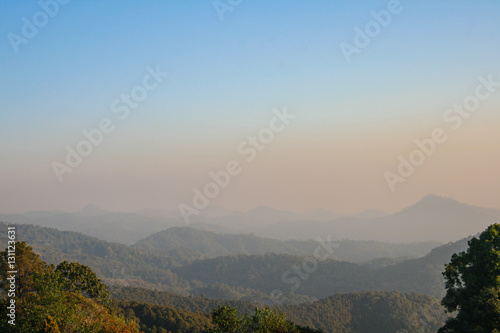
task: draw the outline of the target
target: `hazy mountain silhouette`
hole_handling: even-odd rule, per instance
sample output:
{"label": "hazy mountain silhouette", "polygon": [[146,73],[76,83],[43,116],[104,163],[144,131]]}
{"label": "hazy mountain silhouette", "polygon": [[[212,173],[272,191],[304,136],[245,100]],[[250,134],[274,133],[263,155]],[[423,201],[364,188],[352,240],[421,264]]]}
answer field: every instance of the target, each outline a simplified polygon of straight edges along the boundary
{"label": "hazy mountain silhouette", "polygon": [[[208,221],[211,225],[200,223],[192,224],[199,229],[223,232],[252,232],[259,236],[280,239],[313,239],[317,237],[329,235],[336,240],[346,239],[363,240],[373,240],[385,242],[405,242],[428,241],[448,242],[475,234],[483,230],[489,225],[500,221],[500,210],[496,209],[478,207],[464,204],[452,199],[433,195],[429,195],[424,197],[418,202],[394,214],[379,216],[375,213],[370,211],[353,216],[347,216],[325,221],[320,221],[312,219],[283,218],[274,224],[266,226],[261,216],[260,222],[252,225],[252,219],[248,214],[232,215],[232,221],[227,215],[221,224],[216,218]],[[273,213],[274,218],[278,218],[277,213]],[[269,224],[271,219],[266,220]],[[375,214],[371,218],[370,214]]]}
{"label": "hazy mountain silhouette", "polygon": [[[500,221],[500,209],[482,208],[465,204],[452,199],[429,194],[416,203],[394,214],[389,215],[375,210],[369,210],[350,216],[345,216],[319,208],[297,213],[260,206],[245,212],[237,211],[230,211],[217,207],[207,207],[206,211],[193,219],[190,226],[203,230],[221,233],[253,233],[257,236],[285,240],[294,239],[306,240],[329,236],[334,240],[350,239],[355,240],[372,240],[384,242],[418,242],[427,241],[448,242],[481,232],[489,225]],[[154,233],[176,226],[185,226],[184,220],[179,217],[178,211],[147,209],[134,213],[109,212],[94,205],[88,205],[76,213],[53,211],[40,211],[21,214],[0,214],[0,221],[15,223],[25,223],[56,228],[60,230],[77,231],[109,241],[132,244]]]}
{"label": "hazy mountain silhouette", "polygon": [[244,212],[238,211],[233,212],[224,216],[211,218],[210,219],[198,218],[192,219],[197,222],[206,223],[219,227],[214,230],[224,231],[243,232],[252,232],[260,229],[269,227],[281,221],[297,221],[304,220],[325,221],[337,219],[343,215],[334,212],[328,211],[322,208],[317,208],[298,213],[283,210],[279,210],[264,206],[260,206]]}
{"label": "hazy mountain silhouette", "polygon": [[[140,215],[151,217],[160,217],[174,219],[183,219],[181,214],[179,210],[160,209],[148,208],[146,209],[142,209],[136,212],[139,216]],[[204,218],[210,218],[221,217],[231,213],[233,211],[216,206],[210,206],[200,212],[199,217]],[[197,216],[192,219],[196,220]]]}
{"label": "hazy mountain silhouette", "polygon": [[87,205],[79,211],[75,213],[76,215],[83,216],[98,216],[108,214],[109,212],[102,209],[93,204],[89,204]]}
{"label": "hazy mountain silhouette", "polygon": [[87,205],[82,209],[74,213],[62,212],[30,212],[23,214],[0,214],[0,221],[19,224],[31,224],[46,227],[51,227],[63,231],[75,231],[104,240],[126,244],[132,244],[141,239],[151,234],[168,228],[173,226],[184,225],[183,221],[158,217],[149,217],[131,213],[110,212],[101,209],[93,205]]}
{"label": "hazy mountain silhouette", "polygon": [[[149,236],[133,245],[137,249],[170,255],[175,255],[181,253],[199,258],[212,258],[220,256],[236,255],[241,254],[248,255],[272,253],[310,256],[318,246],[319,242],[315,240],[302,241],[294,240],[283,241],[258,237],[252,234],[219,234],[212,232],[204,231],[189,227],[174,227]],[[329,257],[333,259],[358,263],[365,262],[378,258],[398,258],[402,257],[411,258],[421,257],[427,254],[442,243],[431,242],[404,244],[392,244],[369,241],[360,241],[345,240],[332,244],[336,251]]]}

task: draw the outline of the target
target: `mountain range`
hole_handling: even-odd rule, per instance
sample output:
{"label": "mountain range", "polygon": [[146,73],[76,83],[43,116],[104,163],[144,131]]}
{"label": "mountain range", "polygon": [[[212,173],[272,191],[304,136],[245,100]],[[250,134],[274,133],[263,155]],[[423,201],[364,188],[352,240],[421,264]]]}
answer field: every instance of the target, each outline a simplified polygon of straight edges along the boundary
{"label": "mountain range", "polygon": [[272,223],[257,222],[253,224],[249,221],[263,221],[258,215],[271,216],[263,214],[263,210],[253,211],[239,214],[238,218],[233,215],[231,220],[228,215],[222,217],[207,219],[194,223],[193,227],[223,233],[253,233],[258,236],[284,240],[297,239],[314,239],[320,236],[324,237],[328,235],[335,240],[349,239],[356,240],[374,240],[384,242],[406,243],[427,241],[448,242],[475,234],[485,229],[488,225],[500,221],[500,209],[483,208],[464,204],[452,199],[429,194],[416,203],[398,212],[389,215],[376,211],[366,211],[356,216],[338,216],[334,218],[321,220],[308,218],[300,218],[298,214],[292,218],[283,216],[279,219],[274,219]]}
{"label": "mountain range", "polygon": [[57,211],[35,211],[22,214],[0,214],[0,221],[19,224],[29,224],[53,228],[63,231],[69,231],[80,232],[104,240],[126,244],[131,244],[147,236],[173,226],[185,225],[181,220],[161,217],[147,216],[136,213],[110,212],[99,208],[94,205],[88,205],[79,211],[72,213]]}
{"label": "mountain range", "polygon": [[[423,257],[411,259],[394,257],[403,253],[422,251],[430,248],[430,244],[398,245],[359,241],[342,242],[329,253],[324,247],[317,253],[310,242],[283,242],[257,238],[253,236],[246,239],[236,235],[225,235],[222,240],[215,234],[198,231],[187,227],[183,230],[174,228],[170,235],[161,232],[157,237],[176,241],[166,245],[156,244],[148,238],[131,246],[108,242],[78,233],[24,224],[16,226],[17,239],[28,242],[48,263],[57,264],[63,260],[76,261],[88,266],[109,284],[131,285],[166,290],[180,294],[198,296],[203,294],[213,298],[223,298],[261,302],[269,299],[271,291],[281,289],[290,304],[312,301],[338,293],[369,290],[374,291],[387,291],[416,292],[436,297],[442,296],[443,288],[442,266],[449,261],[452,255],[467,248],[467,242],[463,240],[434,248]],[[194,239],[204,236],[206,242],[197,249],[210,254],[202,256],[195,253],[182,251]],[[230,244],[237,244],[242,242],[249,246],[233,248],[231,254],[227,254]],[[0,223],[0,235],[6,235],[7,224]],[[306,254],[288,254],[292,251],[298,252],[312,250]],[[369,260],[379,255],[393,257]],[[255,242],[261,247],[253,248],[249,245]],[[353,262],[361,259],[370,261],[366,262]],[[219,250],[223,256],[217,256]]]}
{"label": "mountain range", "polygon": [[[345,216],[319,208],[300,213],[278,210],[267,207],[258,207],[245,212],[227,210],[217,207],[210,207],[202,214],[194,218],[190,226],[202,230],[228,234],[254,234],[261,237],[285,240],[300,239],[305,240],[328,236],[337,241],[345,239],[403,243],[435,241],[436,242],[449,242],[475,234],[485,229],[489,225],[500,221],[500,209],[483,208],[464,204],[452,199],[429,194],[416,203],[394,214],[387,214],[374,210],[368,210],[355,215]],[[81,210],[73,213],[54,211],[38,211],[21,214],[0,214],[0,221],[19,224],[30,224],[70,231],[76,231],[108,241],[130,245],[157,232],[176,226],[185,226],[186,224],[176,211],[147,209],[132,213],[110,212],[89,204]]]}
{"label": "mountain range", "polygon": [[[431,333],[443,325],[446,315],[438,302],[444,291],[444,280],[441,273],[452,255],[467,249],[467,238],[443,245],[428,243],[396,244],[354,240],[334,241],[321,247],[321,258],[317,256],[318,241],[291,240],[283,241],[243,234],[219,234],[188,227],[173,227],[153,234],[131,245],[109,242],[75,232],[25,224],[16,225],[0,223],[0,241],[7,244],[7,226],[15,226],[17,240],[26,241],[47,263],[57,264],[64,260],[76,262],[89,266],[108,286],[121,311],[129,320],[140,320],[141,324],[165,328],[168,321],[177,322],[174,317],[181,316],[189,322],[200,316],[208,318],[206,313],[218,305],[230,304],[247,313],[255,306],[275,305],[296,323],[321,329],[325,332],[391,332],[402,331]],[[92,207],[80,215],[93,216],[101,213]],[[420,256],[411,259],[401,255]]]}
{"label": "mountain range", "polygon": [[443,244],[438,242],[424,242],[404,244],[397,243],[386,243],[371,241],[359,241],[351,240],[331,241],[327,238],[314,240],[279,240],[259,237],[252,234],[223,234],[200,230],[190,227],[172,227],[149,236],[133,244],[132,248],[148,252],[161,253],[173,256],[182,255],[186,257],[202,259],[234,255],[254,255],[270,253],[304,256],[311,256],[320,244],[328,243],[335,251],[328,257],[337,260],[358,263],[366,263],[375,259],[384,258],[401,258],[405,259],[423,257],[433,249]]}

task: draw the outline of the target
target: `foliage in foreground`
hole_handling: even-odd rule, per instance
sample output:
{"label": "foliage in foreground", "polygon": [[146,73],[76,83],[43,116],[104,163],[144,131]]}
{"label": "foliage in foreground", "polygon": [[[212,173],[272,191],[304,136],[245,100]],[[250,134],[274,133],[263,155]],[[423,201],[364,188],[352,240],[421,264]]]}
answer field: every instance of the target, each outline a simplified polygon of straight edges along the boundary
{"label": "foliage in foreground", "polygon": [[[74,332],[97,333],[140,333],[203,333],[217,326],[211,322],[208,314],[136,302],[114,302],[110,300],[108,291],[91,269],[83,265],[64,261],[56,267],[46,264],[25,242],[17,242],[15,250],[15,298],[16,302],[15,325],[10,324],[5,320],[0,321],[0,331],[8,333],[47,333]],[[284,319],[284,315],[270,310],[259,310],[251,317],[245,316],[248,329],[243,332],[317,332],[312,330],[302,330]],[[3,318],[7,315],[6,310],[11,298],[8,294],[11,292],[7,272],[11,272],[8,251],[0,252],[1,279],[0,284],[0,303]]]}
{"label": "foliage in foreground", "polygon": [[401,294],[397,292],[359,292],[361,293],[338,294],[313,303],[308,303],[295,306],[288,305],[280,308],[285,314],[287,318],[300,325],[315,327],[325,332],[376,333],[400,332],[411,333],[436,333],[437,329],[443,325],[446,319],[446,315],[438,299],[428,296],[416,294]]}
{"label": "foliage in foreground", "polygon": [[205,332],[207,328],[212,327],[208,313],[192,312],[167,306],[161,306],[133,301],[129,302],[125,301],[117,302],[113,305],[117,308],[117,312],[122,315],[125,319],[135,321],[139,323],[141,332],[148,333],[201,333]]}
{"label": "foliage in foreground", "polygon": [[446,281],[446,294],[442,300],[442,305],[450,312],[455,312],[456,316],[449,319],[438,333],[500,333],[500,224],[492,224],[478,238],[474,237],[468,242],[469,248],[465,251],[453,255],[450,263],[445,266],[444,276]]}
{"label": "foliage in foreground", "polygon": [[220,306],[212,311],[212,321],[215,326],[216,327],[208,330],[209,333],[243,333],[247,332],[264,333],[320,333],[322,332],[309,328],[305,328],[299,327],[289,321],[287,321],[284,314],[279,312],[275,309],[271,309],[267,307],[262,309],[255,309],[254,315],[245,315],[241,318],[239,317],[237,309],[229,306]]}
{"label": "foliage in foreground", "polygon": [[10,323],[6,320],[0,321],[0,331],[8,333],[68,332],[109,333],[119,332],[124,333],[134,333],[139,332],[137,324],[133,322],[126,322],[114,314],[108,306],[108,295],[105,287],[89,268],[80,264],[63,262],[55,270],[53,265],[48,265],[35,254],[30,246],[23,242],[16,242],[15,247],[15,298],[8,296],[11,284],[7,278],[12,276],[8,260],[8,251],[0,252],[0,309],[2,318],[8,318],[6,311],[11,299],[15,299],[16,312],[15,321]]}
{"label": "foliage in foreground", "polygon": [[[414,293],[408,294],[403,294],[396,292],[372,292],[367,291],[358,293],[337,294],[312,303],[305,303],[298,305],[287,305],[276,308],[285,314],[286,318],[297,325],[314,327],[325,332],[380,333],[394,332],[421,333],[434,333],[445,323],[446,315],[439,299]],[[229,305],[233,308],[237,308],[240,316],[246,314],[252,315],[256,307],[260,307],[264,305],[249,302],[214,299],[203,297],[184,297],[167,292],[128,287],[121,288],[111,287],[110,291],[114,298],[127,302],[120,302],[120,304],[127,303],[134,301],[190,311],[207,313],[211,312],[219,306]]]}

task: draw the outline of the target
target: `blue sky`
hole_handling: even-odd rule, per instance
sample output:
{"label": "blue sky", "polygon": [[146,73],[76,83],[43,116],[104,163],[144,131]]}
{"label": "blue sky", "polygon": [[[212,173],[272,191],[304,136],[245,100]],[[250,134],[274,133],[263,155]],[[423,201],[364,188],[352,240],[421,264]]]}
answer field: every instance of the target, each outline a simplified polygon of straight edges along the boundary
{"label": "blue sky", "polygon": [[[334,156],[338,144],[359,146],[371,141],[368,133],[386,133],[389,141],[400,141],[399,133],[411,128],[418,134],[440,125],[440,117],[445,109],[474,90],[479,75],[499,77],[498,58],[500,51],[500,3],[493,1],[400,1],[402,11],[348,63],[339,46],[342,42],[353,44],[355,26],[362,29],[373,19],[371,12],[386,9],[391,1],[243,1],[220,20],[212,1],[69,1],[30,39],[15,52],[8,38],[9,33],[22,34],[23,16],[32,22],[34,15],[42,10],[37,1],[9,1],[0,2],[0,62],[0,121],[2,165],[3,172],[0,211],[21,211],[33,209],[74,209],[94,200],[109,209],[141,208],[145,206],[175,207],[189,198],[193,186],[203,185],[207,173],[230,159],[240,141],[266,124],[273,108],[287,107],[298,115],[297,122],[274,143],[263,159],[278,168],[278,156],[300,141],[306,151],[315,151],[305,143],[330,147]],[[371,207],[394,211],[430,192],[453,196],[452,187],[436,188],[415,180],[415,191],[402,189],[396,198],[381,188],[356,202],[336,190],[335,180],[325,182],[325,188],[308,199],[297,196],[288,201],[260,195],[257,187],[243,196],[248,185],[242,180],[230,193],[215,200],[214,204],[241,209],[261,204],[287,209],[321,206],[334,210],[345,208],[353,211]],[[61,185],[51,170],[51,161],[64,159],[66,145],[74,145],[82,138],[81,129],[94,127],[104,117],[116,119],[110,108],[111,102],[141,82],[147,67],[158,66],[169,73],[168,78],[143,101],[125,121],[116,122],[117,130]],[[147,165],[161,160],[166,169],[144,180],[141,199],[113,190],[113,184],[91,187],[81,186],[96,177],[97,166],[113,169],[116,182],[142,183],[139,169],[128,169],[129,162],[138,160]],[[489,100],[481,119],[490,126],[499,125],[497,98]],[[177,181],[172,190],[151,190],[154,180]],[[307,182],[308,167],[296,169],[290,182]],[[389,166],[404,152],[388,145],[379,149],[391,150]],[[352,196],[362,190],[362,183],[341,184],[352,189]],[[323,153],[309,157],[311,164],[318,163]],[[478,199],[473,203],[491,206],[493,201]],[[474,199],[465,193],[457,198],[469,202]],[[242,179],[253,183],[250,170]],[[487,190],[480,198],[490,198],[493,191]],[[38,199],[39,193],[51,193],[44,200]],[[367,159],[377,171],[382,165]],[[192,173],[183,173],[176,169],[190,169],[194,163]],[[21,188],[14,197],[6,192]],[[107,197],[95,194],[110,191]],[[352,164],[360,160],[352,155]],[[300,169],[306,180],[300,180]]]}

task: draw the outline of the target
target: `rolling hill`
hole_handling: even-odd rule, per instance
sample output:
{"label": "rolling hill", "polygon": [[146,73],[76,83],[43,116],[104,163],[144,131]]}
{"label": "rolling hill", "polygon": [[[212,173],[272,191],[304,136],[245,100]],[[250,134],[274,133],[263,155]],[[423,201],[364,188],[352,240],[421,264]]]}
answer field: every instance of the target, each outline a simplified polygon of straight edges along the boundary
{"label": "rolling hill", "polygon": [[[415,294],[402,294],[395,292],[362,292],[347,294],[337,294],[315,302],[278,307],[279,311],[283,311],[288,319],[302,326],[307,326],[322,330],[326,333],[348,332],[371,333],[403,332],[422,333],[433,333],[444,324],[446,316],[437,298]],[[123,288],[111,287],[112,296],[124,310],[128,308],[135,302],[135,307],[139,307],[138,302],[152,304],[151,309],[155,306],[179,309],[184,311],[209,313],[219,305],[228,305],[238,309],[240,314],[251,314],[255,308],[263,305],[244,301],[235,301],[202,297],[184,297],[165,292],[136,288],[127,287]]]}
{"label": "rolling hill", "polygon": [[[305,256],[270,253],[255,255],[236,255],[224,256],[208,259],[197,259],[173,253],[167,254],[104,241],[78,233],[27,225],[17,225],[17,239],[27,241],[49,263],[58,263],[64,260],[79,262],[88,266],[109,284],[144,286],[161,290],[168,290],[183,295],[199,296],[203,294],[213,298],[226,298],[262,302],[269,301],[271,291],[281,289],[288,303],[297,303],[317,300],[334,294],[361,291],[387,291],[418,292],[440,298],[443,290],[443,280],[441,273],[444,264],[449,261],[451,254],[466,249],[466,240],[445,245],[432,250],[429,254],[421,258],[401,261],[397,260],[388,265],[377,266],[340,261],[324,256],[328,253],[323,248],[318,254],[325,259],[321,260],[311,254]],[[0,222],[0,232],[5,235],[6,224]]]}
{"label": "rolling hill", "polygon": [[[282,241],[273,239],[258,237],[252,234],[220,234],[187,227],[174,227],[151,235],[135,243],[133,247],[142,250],[160,252],[171,255],[182,253],[193,258],[212,258],[223,256],[242,254],[248,255],[272,253],[306,256],[311,255],[320,244],[317,240],[309,240],[305,241],[295,240]],[[344,240],[329,243],[336,250],[330,255],[331,259],[358,263],[367,262],[377,258],[422,257],[442,243],[430,242],[403,244],[382,243],[373,241],[361,241]],[[327,238],[321,240],[327,243]]]}
{"label": "rolling hill", "polygon": [[[300,213],[282,211],[267,207],[258,207],[245,212],[229,211],[216,207],[207,208],[207,211],[194,218],[190,226],[201,230],[227,234],[253,234],[260,237],[284,240],[307,240],[330,236],[332,240],[339,241],[346,239],[395,243],[438,242],[445,243],[476,234],[491,224],[500,221],[500,210],[467,205],[448,198],[428,195],[416,203],[396,213],[388,215],[379,211],[369,210],[350,216],[345,216],[322,209],[314,209]],[[0,214],[0,221],[19,224],[30,224],[55,228],[66,231],[77,231],[103,240],[131,245],[153,234],[175,226],[187,226],[176,211],[147,209],[134,213],[109,212],[89,204],[81,210],[73,213],[53,211],[30,212],[23,214]]]}

